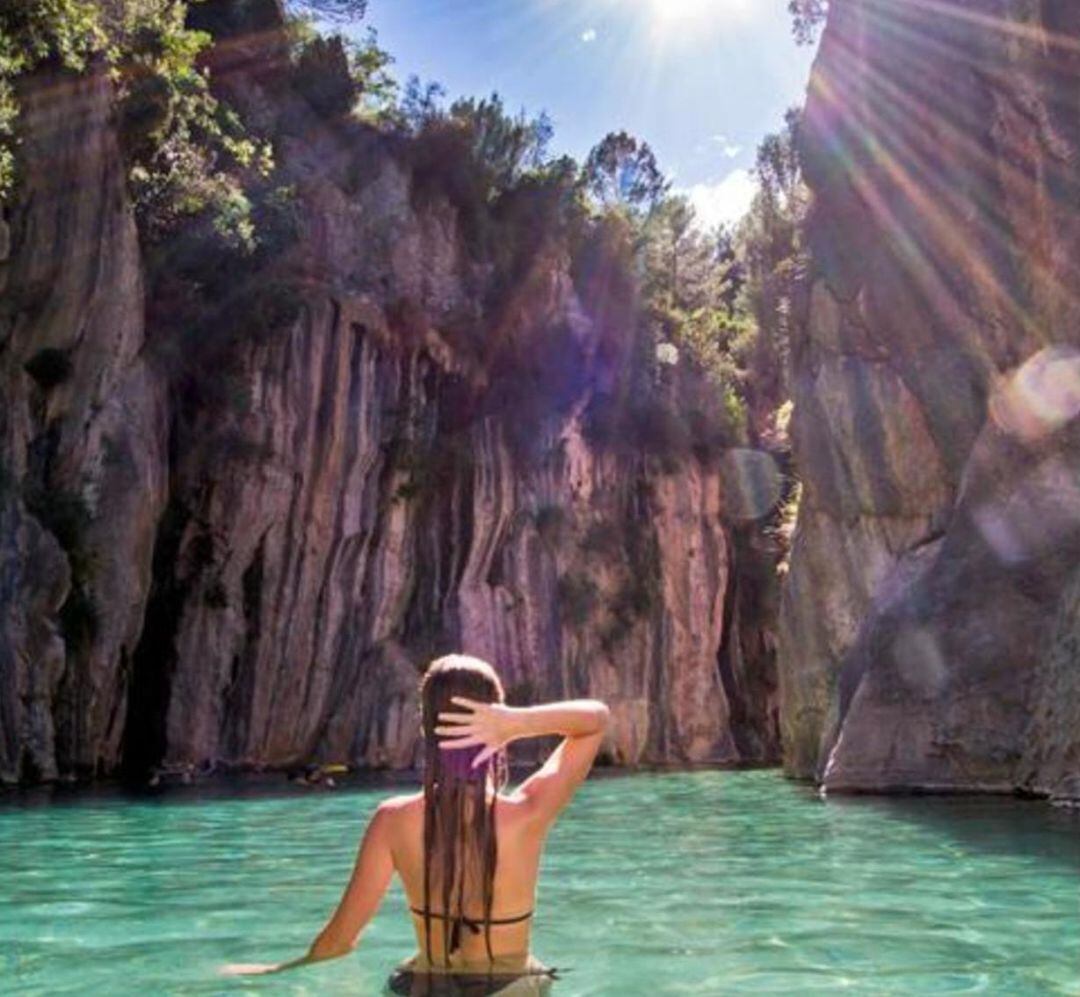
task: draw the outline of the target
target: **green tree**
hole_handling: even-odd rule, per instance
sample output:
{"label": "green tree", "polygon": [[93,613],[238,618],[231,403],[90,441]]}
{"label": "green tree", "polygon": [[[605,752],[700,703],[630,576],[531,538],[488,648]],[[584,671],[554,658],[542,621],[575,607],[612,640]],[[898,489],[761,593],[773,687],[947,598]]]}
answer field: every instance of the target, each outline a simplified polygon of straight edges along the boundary
{"label": "green tree", "polygon": [[723,229],[708,233],[698,224],[693,207],[685,197],[669,197],[662,201],[644,225],[643,293],[656,356],[669,371],[656,375],[677,394],[678,403],[688,424],[702,440],[730,439],[729,434],[741,422],[742,400],[741,374],[733,355],[733,343],[747,332],[748,317],[736,309],[732,282],[738,278],[735,255],[731,250],[730,235]]}
{"label": "green tree", "polygon": [[317,35],[302,47],[296,61],[295,85],[314,110],[328,118],[340,117],[350,112],[360,97],[361,87],[352,72],[346,40],[340,35],[325,37]]}
{"label": "green tree", "polygon": [[85,0],[24,0],[0,3],[0,203],[9,196],[16,179],[15,157],[19,111],[14,84],[17,77],[30,72],[46,60],[53,59],[63,68],[78,72],[84,71],[93,55],[105,49],[109,40],[104,30],[101,14],[96,5]]}
{"label": "green tree", "polygon": [[609,134],[590,152],[583,169],[585,187],[604,209],[621,207],[632,212],[651,213],[669,191],[670,183],[664,176],[649,145],[622,131]]}
{"label": "green tree", "polygon": [[801,236],[809,199],[800,171],[797,144],[801,111],[793,108],[786,113],[784,129],[765,138],[759,148],[755,170],[760,189],[737,235],[738,250],[745,270],[746,282],[744,293],[747,309],[755,322],[756,334],[743,341],[740,360],[748,369],[755,411],[760,415],[775,408],[790,396],[790,350],[792,303],[806,267]]}
{"label": "green tree", "polygon": [[651,299],[683,311],[707,308],[732,312],[736,292],[731,285],[740,278],[730,234],[722,227],[712,232],[705,231],[698,223],[695,210],[685,195],[664,198],[644,225],[646,295]]}
{"label": "green tree", "polygon": [[522,110],[515,117],[508,114],[498,93],[493,93],[486,99],[468,98],[456,100],[449,110],[449,120],[461,127],[467,135],[475,162],[485,175],[485,186],[490,194],[509,190],[527,171],[541,168],[547,160],[547,151],[554,129],[546,113],[529,119]]}
{"label": "green tree", "polygon": [[427,127],[444,118],[446,113],[443,102],[447,92],[443,85],[435,81],[424,82],[415,74],[411,74],[401,90],[397,104],[387,117],[387,125],[412,136],[418,135]]}
{"label": "green tree", "polygon": [[369,27],[362,43],[353,43],[350,50],[352,75],[359,85],[361,102],[359,109],[362,115],[377,121],[387,120],[391,116],[397,97],[398,85],[389,68],[394,62],[393,57],[379,45],[377,32],[373,27]]}
{"label": "green tree", "polygon": [[253,234],[248,203],[234,173],[245,169],[266,175],[272,167],[269,146],[250,137],[235,113],[211,94],[208,80],[198,61],[210,41],[210,35],[186,27],[187,4],[178,0],[114,0],[109,4],[71,0],[26,0],[0,4],[0,200],[10,196],[15,180],[18,111],[13,83],[43,66],[74,72],[108,71],[116,89],[121,141],[129,164],[129,181],[145,235],[156,238],[180,217],[210,211],[222,236],[239,246],[250,246]]}
{"label": "green tree", "polygon": [[[336,18],[319,16],[312,5],[294,3],[288,7],[293,13],[288,22],[293,62],[296,68],[295,84],[308,101],[319,113],[332,118],[351,113],[376,125],[394,125],[399,86],[390,70],[394,61],[392,56],[379,45],[377,31],[369,25],[361,41],[352,34],[325,34],[319,29]],[[358,20],[364,15],[363,4],[355,6],[347,19]]]}

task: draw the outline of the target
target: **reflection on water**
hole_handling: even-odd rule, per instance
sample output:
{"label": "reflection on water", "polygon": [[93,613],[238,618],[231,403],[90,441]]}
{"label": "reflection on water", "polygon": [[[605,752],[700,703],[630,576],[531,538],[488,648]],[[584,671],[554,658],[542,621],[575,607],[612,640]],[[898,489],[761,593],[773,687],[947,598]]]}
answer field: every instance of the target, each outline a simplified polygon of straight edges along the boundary
{"label": "reflection on water", "polygon": [[[555,994],[873,993],[1080,994],[1080,815],[1022,801],[980,798],[850,798],[827,801],[769,771],[713,771],[590,780],[551,835],[540,890],[533,946],[548,964],[572,967],[552,989]],[[277,960],[301,954],[333,908],[348,876],[366,817],[391,788],[285,796],[234,798],[91,799],[66,806],[0,808],[0,992],[54,994],[234,993],[379,994],[392,965],[414,950],[402,893],[396,885],[355,953],[341,960],[289,974],[233,980],[214,975],[222,962]]]}

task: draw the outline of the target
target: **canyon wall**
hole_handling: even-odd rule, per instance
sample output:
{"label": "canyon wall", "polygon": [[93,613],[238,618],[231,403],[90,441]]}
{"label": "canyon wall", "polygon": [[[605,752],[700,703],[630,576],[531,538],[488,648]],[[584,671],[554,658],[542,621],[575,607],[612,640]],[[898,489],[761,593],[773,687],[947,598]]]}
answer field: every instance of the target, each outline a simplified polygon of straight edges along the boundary
{"label": "canyon wall", "polygon": [[779,619],[781,711],[785,766],[794,775],[821,779],[827,790],[1020,790],[1067,799],[1080,798],[1080,695],[1076,598],[1080,569],[1080,9],[1068,2],[834,0],[815,65],[801,135],[805,175],[814,197],[807,237],[812,269],[794,347],[793,447],[804,488]]}
{"label": "canyon wall", "polygon": [[1063,2],[833,0],[799,139],[813,205],[806,232],[809,266],[792,345],[793,445],[803,491],[783,593],[777,593],[775,540],[763,526],[759,454],[740,449],[676,450],[596,433],[598,401],[633,390],[634,292],[597,257],[585,262],[560,238],[538,229],[509,282],[492,252],[512,239],[498,221],[486,248],[453,198],[424,182],[399,143],[354,122],[328,120],[295,88],[275,3],[263,0],[211,52],[215,86],[260,133],[274,136],[279,181],[296,193],[297,237],[262,270],[218,273],[212,323],[183,277],[139,238],[108,77],[44,71],[20,83],[21,188],[0,222],[0,782],[185,769],[286,767],[310,761],[399,768],[417,763],[415,685],[426,661],[449,648],[490,657],[516,702],[579,694],[606,698],[616,719],[604,756],[616,764],[776,761],[833,791],[1017,791],[1080,799],[1080,338],[1077,156],[1080,152],[1080,14]]}
{"label": "canyon wall", "polygon": [[[444,196],[421,196],[408,162],[369,128],[321,118],[292,87],[274,5],[262,4],[258,30],[235,30],[211,55],[215,87],[275,142],[280,181],[295,188],[299,236],[267,274],[219,274],[221,312],[244,326],[220,352],[222,391],[173,376],[184,346],[184,289],[158,268],[151,288],[114,127],[112,87],[104,74],[41,73],[24,84],[20,155],[25,181],[4,221],[6,256],[0,263],[0,781],[23,782],[176,769],[286,767],[312,761],[406,768],[417,761],[416,681],[430,656],[454,648],[488,657],[500,670],[513,702],[593,694],[611,703],[615,723],[604,754],[614,764],[771,761],[779,756],[774,667],[775,549],[749,519],[718,454],[649,455],[617,440],[599,444],[586,431],[589,405],[624,378],[631,333],[628,301],[608,308],[604,272],[576,273],[567,248],[555,238],[538,242],[510,292],[495,294],[494,265],[468,245],[458,212]],[[259,326],[270,293],[285,300],[277,320]]]}
{"label": "canyon wall", "polygon": [[11,782],[21,770],[30,779],[57,777],[59,755],[69,770],[93,770],[98,759],[118,757],[132,653],[142,628],[156,527],[167,497],[166,416],[161,379],[146,361],[142,274],[136,228],[125,189],[125,172],[111,122],[111,86],[103,75],[44,74],[23,82],[21,97],[23,178],[18,202],[6,213],[7,255],[0,265],[0,756],[0,778]]}

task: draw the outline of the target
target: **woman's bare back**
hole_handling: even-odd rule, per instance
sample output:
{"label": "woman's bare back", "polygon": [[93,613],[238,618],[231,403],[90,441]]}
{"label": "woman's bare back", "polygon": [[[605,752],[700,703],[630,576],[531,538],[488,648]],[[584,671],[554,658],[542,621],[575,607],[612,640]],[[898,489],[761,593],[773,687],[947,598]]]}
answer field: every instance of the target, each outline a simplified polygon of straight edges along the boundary
{"label": "woman's bare back", "polygon": [[[492,924],[490,930],[491,954],[501,962],[527,959],[530,948],[532,917],[520,917],[534,910],[539,865],[548,826],[534,805],[519,792],[499,795],[495,807],[497,858],[493,887],[492,922],[520,918],[512,923]],[[424,850],[423,846],[424,800],[422,793],[393,798],[382,805],[392,814],[391,835],[394,867],[402,881],[411,911],[419,952],[426,953],[424,909]],[[466,875],[462,908],[468,921],[480,929],[475,931],[467,924],[461,928],[459,946],[446,961],[452,966],[487,965],[488,955],[483,929],[484,912],[480,877],[473,872]],[[444,959],[443,926],[437,891],[433,890],[432,905],[431,962],[442,965]]]}

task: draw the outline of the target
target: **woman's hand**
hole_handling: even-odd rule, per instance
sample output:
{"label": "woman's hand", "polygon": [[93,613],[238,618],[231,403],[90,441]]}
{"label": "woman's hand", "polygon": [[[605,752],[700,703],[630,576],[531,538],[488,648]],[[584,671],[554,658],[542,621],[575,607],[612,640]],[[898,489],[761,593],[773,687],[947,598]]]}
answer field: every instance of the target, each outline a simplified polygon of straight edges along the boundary
{"label": "woman's hand", "polygon": [[484,763],[516,736],[517,730],[513,719],[515,712],[514,708],[498,703],[479,702],[460,696],[453,696],[451,702],[471,712],[439,712],[438,719],[440,726],[435,727],[435,733],[441,737],[440,749],[456,749],[480,745],[484,746],[471,764],[474,768]]}
{"label": "woman's hand", "polygon": [[277,964],[230,964],[223,966],[219,969],[219,974],[225,976],[260,975],[275,971]]}
{"label": "woman's hand", "polygon": [[222,966],[219,970],[219,975],[228,976],[262,975],[279,971],[289,964],[277,964],[241,963]]}
{"label": "woman's hand", "polygon": [[219,970],[219,975],[228,976],[262,975],[276,973],[308,965],[314,962],[323,961],[323,959],[314,955],[310,950],[306,955],[286,962],[268,964],[260,963],[242,963],[223,965]]}

